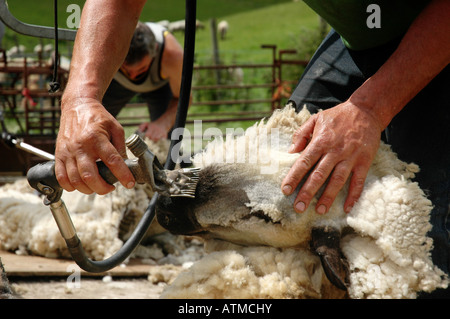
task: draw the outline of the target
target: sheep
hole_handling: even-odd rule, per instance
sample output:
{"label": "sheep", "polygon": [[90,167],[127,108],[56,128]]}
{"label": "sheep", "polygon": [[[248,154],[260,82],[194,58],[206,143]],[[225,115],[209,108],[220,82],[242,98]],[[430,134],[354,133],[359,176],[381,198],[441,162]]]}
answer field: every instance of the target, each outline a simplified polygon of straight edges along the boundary
{"label": "sheep", "polygon": [[157,22],[156,23],[162,26],[167,29],[169,29],[169,24],[170,24],[169,20],[161,20]]}
{"label": "sheep", "polygon": [[231,83],[239,85],[243,85],[244,83],[244,72],[242,68],[240,67],[229,67],[227,71],[228,71],[228,73],[230,80]]}
{"label": "sheep", "polygon": [[311,116],[305,108],[297,114],[290,104],[283,109],[278,110],[266,121],[261,121],[248,129],[238,138],[217,139],[209,143],[203,152],[196,154],[192,159],[194,166],[201,168],[195,199],[159,197],[156,212],[159,223],[172,233],[202,238],[210,255],[196,263],[165,289],[160,298],[416,298],[420,291],[428,292],[448,286],[448,276],[431,262],[432,239],[426,236],[430,229],[429,216],[432,205],[418,185],[412,180],[419,169],[417,165],[400,161],[387,144],[381,143],[367,177],[362,195],[349,214],[342,211],[348,185],[340,193],[326,215],[320,215],[314,212],[315,200],[302,215],[293,210],[295,194],[284,196],[279,188],[283,178],[299,155],[288,153],[293,132]]}
{"label": "sheep", "polygon": [[220,38],[224,41],[229,28],[229,25],[227,21],[225,20],[223,20],[218,23],[218,30],[220,34]]}
{"label": "sheep", "polygon": [[19,56],[25,53],[26,49],[27,48],[23,45],[17,45],[19,46],[14,46],[9,49],[6,53],[6,54],[8,57],[12,57]]}
{"label": "sheep", "polygon": [[[183,31],[184,33],[185,29],[185,20],[179,20],[177,21],[169,22],[168,29],[170,32]],[[204,28],[204,24],[201,21],[197,20],[196,21],[196,29],[202,29]]]}
{"label": "sheep", "polygon": [[54,52],[53,45],[51,44],[47,44],[43,46],[42,44],[39,44],[34,47],[33,52],[37,54],[42,53],[47,56],[49,56]]}

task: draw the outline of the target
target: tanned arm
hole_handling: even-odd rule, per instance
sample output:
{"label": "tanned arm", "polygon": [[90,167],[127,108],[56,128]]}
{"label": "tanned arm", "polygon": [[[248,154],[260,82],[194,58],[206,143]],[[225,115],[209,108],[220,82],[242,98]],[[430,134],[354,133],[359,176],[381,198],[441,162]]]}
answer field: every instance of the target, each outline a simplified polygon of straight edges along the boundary
{"label": "tanned arm", "polygon": [[56,176],[61,186],[68,191],[78,190],[87,194],[94,192],[100,194],[104,194],[114,189],[99,176],[95,161],[100,159],[110,168],[112,172],[125,187],[133,187],[135,182],[133,176],[123,161],[125,154],[124,132],[121,126],[106,110],[101,103],[103,96],[111,81],[127,54],[132,35],[145,2],[144,0],[87,0],[83,9],[80,26],[75,41],[68,83],[62,98],[60,127],[57,139],[55,154],[55,170]]}
{"label": "tanned arm", "polygon": [[350,176],[349,192],[343,208],[348,213],[361,195],[367,173],[379,146],[381,133],[397,113],[438,74],[450,63],[450,43],[449,39],[450,29],[450,0],[433,0],[421,13],[412,24],[396,50],[381,68],[360,87],[352,95],[346,102],[312,116],[294,135],[291,152],[302,152],[300,156],[286,176],[281,186],[284,194],[291,194],[308,172],[312,170],[296,198],[294,205],[297,212],[304,212],[319,189],[330,178],[325,189],[316,206],[316,211],[322,214],[327,212],[339,192]]}
{"label": "tanned arm", "polygon": [[173,98],[170,100],[166,110],[158,119],[149,123],[144,123],[140,125],[139,129],[146,132],[146,136],[152,140],[156,141],[162,138],[167,138],[169,130],[174,126],[177,110],[181,85],[183,61],[183,48],[172,34],[168,33],[165,38],[166,40],[161,63],[161,77],[168,79]]}

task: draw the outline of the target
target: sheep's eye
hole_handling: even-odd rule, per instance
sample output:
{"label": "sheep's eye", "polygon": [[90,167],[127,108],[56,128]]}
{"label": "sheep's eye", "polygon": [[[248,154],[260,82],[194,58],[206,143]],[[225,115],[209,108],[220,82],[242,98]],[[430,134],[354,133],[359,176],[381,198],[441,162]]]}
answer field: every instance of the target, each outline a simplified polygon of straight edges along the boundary
{"label": "sheep's eye", "polygon": [[260,211],[252,212],[252,213],[248,215],[243,218],[245,220],[252,218],[250,217],[255,217],[263,220],[268,223],[277,224],[281,223],[280,222],[276,222],[270,217],[265,214],[264,213],[263,211],[259,210]]}

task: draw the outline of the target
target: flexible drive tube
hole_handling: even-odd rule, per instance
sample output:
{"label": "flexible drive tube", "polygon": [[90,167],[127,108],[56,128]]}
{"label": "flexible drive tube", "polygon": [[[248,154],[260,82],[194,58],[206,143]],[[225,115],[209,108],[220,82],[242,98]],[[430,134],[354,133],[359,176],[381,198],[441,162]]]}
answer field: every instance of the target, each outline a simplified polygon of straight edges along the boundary
{"label": "flexible drive tube", "polygon": [[[64,238],[74,261],[84,270],[89,272],[98,273],[107,271],[117,266],[125,260],[133,251],[138,246],[155,216],[155,206],[159,194],[155,193],[150,202],[143,216],[131,236],[117,252],[107,259],[100,261],[94,261],[88,258],[77,235],[70,238]],[[196,0],[186,0],[186,4],[185,21],[186,25],[184,47],[182,78],[178,108],[174,128],[184,128],[188,111],[190,99],[193,68],[195,43],[196,19]],[[166,170],[175,168],[176,159],[172,158],[172,150],[174,146],[182,141],[182,135],[177,142],[172,139],[165,165]]]}

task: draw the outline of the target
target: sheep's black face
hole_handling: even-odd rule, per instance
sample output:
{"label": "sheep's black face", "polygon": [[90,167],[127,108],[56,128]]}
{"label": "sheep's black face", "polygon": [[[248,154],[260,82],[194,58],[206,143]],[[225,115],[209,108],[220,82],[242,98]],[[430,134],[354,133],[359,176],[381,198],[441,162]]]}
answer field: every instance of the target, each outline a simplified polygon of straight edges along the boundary
{"label": "sheep's black face", "polygon": [[194,199],[189,198],[160,196],[157,202],[156,209],[157,218],[160,225],[174,234],[181,234],[186,235],[196,233],[202,229],[196,221],[192,213],[192,209]]}
{"label": "sheep's black face", "polygon": [[211,169],[200,170],[199,179],[196,189],[195,198],[159,196],[156,206],[156,213],[158,221],[160,225],[175,234],[189,235],[199,233],[205,230],[203,228],[197,221],[195,215],[195,211],[199,206],[210,201],[216,191],[217,186],[213,177]]}
{"label": "sheep's black face", "polygon": [[197,184],[195,198],[177,197],[170,197],[160,196],[157,202],[156,209],[157,218],[160,225],[175,234],[190,235],[195,235],[206,238],[217,237],[224,237],[220,235],[228,230],[222,221],[237,215],[236,212],[241,216],[249,214],[250,210],[246,205],[249,201],[247,196],[237,185],[237,179],[242,180],[242,176],[233,174],[232,171],[213,165],[200,170],[199,175],[199,180]]}

